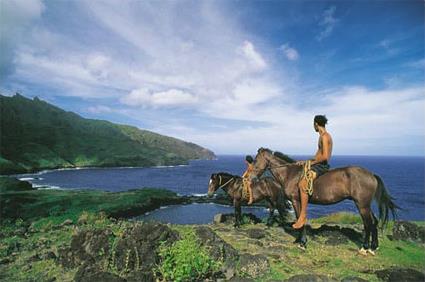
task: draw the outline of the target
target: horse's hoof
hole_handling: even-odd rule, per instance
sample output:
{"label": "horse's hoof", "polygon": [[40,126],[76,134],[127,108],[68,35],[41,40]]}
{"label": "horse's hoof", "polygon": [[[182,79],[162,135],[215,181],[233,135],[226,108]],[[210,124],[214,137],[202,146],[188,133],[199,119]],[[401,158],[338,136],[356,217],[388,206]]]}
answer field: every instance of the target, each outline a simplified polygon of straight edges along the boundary
{"label": "horse's hoof", "polygon": [[368,253],[374,256],[376,255],[376,251],[377,249],[376,250],[368,249],[367,248],[367,253]]}
{"label": "horse's hoof", "polygon": [[368,252],[368,250],[367,250],[362,247],[358,252],[360,255],[367,256]]}
{"label": "horse's hoof", "polygon": [[298,245],[297,243],[297,247],[302,250],[305,251],[306,251],[306,246],[303,244],[299,243]]}

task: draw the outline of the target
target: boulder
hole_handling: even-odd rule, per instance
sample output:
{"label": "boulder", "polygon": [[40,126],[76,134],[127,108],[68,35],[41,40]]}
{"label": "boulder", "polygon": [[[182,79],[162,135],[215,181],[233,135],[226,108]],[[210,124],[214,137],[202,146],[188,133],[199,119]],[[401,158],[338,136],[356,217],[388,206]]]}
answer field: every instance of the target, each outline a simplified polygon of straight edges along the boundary
{"label": "boulder", "polygon": [[265,237],[267,233],[266,233],[264,229],[254,228],[256,229],[248,229],[246,233],[247,233],[248,237],[255,239],[261,239]]}
{"label": "boulder", "polygon": [[131,228],[126,230],[121,238],[119,239],[115,248],[115,263],[118,270],[135,270],[150,271],[158,261],[157,249],[162,241],[169,245],[180,238],[177,233],[164,224],[151,222],[141,224],[136,224]]}
{"label": "boulder", "polygon": [[[166,225],[159,223],[149,222],[147,223],[137,223],[124,229],[121,237],[115,237],[111,230],[107,229],[81,230],[72,236],[70,247],[62,248],[58,250],[58,262],[66,268],[70,268],[79,267],[75,277],[75,281],[154,281],[154,274],[153,270],[159,261],[158,248],[162,243],[169,245],[180,238],[178,233],[172,230]],[[127,273],[125,279],[107,271],[112,268],[120,272]],[[53,258],[54,254],[47,253],[46,258]]]}
{"label": "boulder", "polygon": [[257,254],[258,255],[253,255],[246,253],[240,255],[239,264],[239,272],[241,276],[245,276],[247,275],[253,278],[256,278],[268,272],[269,268],[270,267],[269,262],[266,256]]}
{"label": "boulder", "polygon": [[408,240],[416,242],[425,243],[425,226],[419,226],[416,224],[411,222],[405,221],[397,221],[394,225],[392,231],[393,235],[392,238],[396,240]]}
{"label": "boulder", "polygon": [[[234,224],[235,222],[235,216],[233,213],[229,214],[224,214],[218,213],[220,214],[216,214],[214,217],[213,223],[216,224],[220,223],[229,224]],[[248,214],[243,214],[243,220],[242,218],[243,223],[254,224],[260,223],[262,221],[258,217],[251,213],[246,213]]]}
{"label": "boulder", "polygon": [[339,281],[333,278],[328,277],[324,275],[310,274],[299,274],[301,275],[297,275],[293,276],[286,280],[284,281],[293,282],[334,282]]}
{"label": "boulder", "polygon": [[141,282],[139,281],[148,282],[155,282],[155,278],[153,273],[151,272],[153,271],[145,271],[135,270],[137,271],[132,271],[129,276],[126,277],[127,282]]}
{"label": "boulder", "polygon": [[308,235],[316,236],[320,236],[326,238],[325,244],[336,246],[335,245],[345,244],[349,241],[356,242],[362,242],[362,233],[352,228],[345,227],[335,226],[324,224],[317,229],[313,229],[308,225],[307,230]]}
{"label": "boulder", "polygon": [[86,264],[82,264],[78,269],[74,277],[74,281],[79,282],[90,282],[94,281],[111,282],[124,282],[127,280],[123,278],[122,278],[115,274],[103,271],[97,268],[97,266],[90,265]]}
{"label": "boulder", "polygon": [[70,247],[68,248],[63,248],[59,250],[59,262],[65,267],[71,268],[76,267],[84,263],[93,264],[98,261],[102,259],[103,255],[101,254],[107,254],[109,251],[109,237],[112,232],[107,229],[99,229],[97,230],[84,230],[79,232],[72,237]]}
{"label": "boulder", "polygon": [[226,278],[227,279],[231,279],[235,275],[236,271],[236,267],[235,262],[238,260],[239,256],[238,252],[232,246],[227,243],[216,234],[211,228],[204,226],[199,226],[195,228],[195,232],[199,239],[201,245],[207,249],[211,257],[215,260],[221,260],[224,262],[221,271]]}
{"label": "boulder", "polygon": [[413,269],[408,268],[404,268],[392,267],[394,268],[390,268],[377,271],[375,273],[378,277],[380,279],[387,282],[393,282],[414,281],[425,281],[425,277],[424,273],[421,272]]}

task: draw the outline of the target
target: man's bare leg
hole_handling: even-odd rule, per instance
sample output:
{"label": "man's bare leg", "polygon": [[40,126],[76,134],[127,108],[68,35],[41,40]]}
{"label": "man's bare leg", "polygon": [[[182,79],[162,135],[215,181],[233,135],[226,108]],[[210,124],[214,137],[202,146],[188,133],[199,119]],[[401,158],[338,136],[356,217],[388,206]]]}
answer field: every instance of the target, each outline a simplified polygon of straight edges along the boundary
{"label": "man's bare leg", "polygon": [[308,194],[306,193],[307,183],[305,179],[302,179],[298,184],[300,196],[300,205],[301,207],[298,219],[297,220],[292,226],[294,229],[298,229],[302,227],[306,223],[307,219],[307,210],[308,198]]}
{"label": "man's bare leg", "polygon": [[[308,199],[309,197],[306,191],[307,191],[307,183],[306,179],[303,178],[299,183],[300,202],[301,204],[301,211],[299,216],[297,222],[292,225],[293,228],[296,229],[302,228],[306,223],[307,221],[307,211]],[[313,170],[312,172],[312,176],[313,180],[316,178],[316,174]]]}
{"label": "man's bare leg", "polygon": [[249,197],[248,205],[251,205],[253,202],[253,195],[252,191],[251,182],[247,182],[249,183],[247,184]]}

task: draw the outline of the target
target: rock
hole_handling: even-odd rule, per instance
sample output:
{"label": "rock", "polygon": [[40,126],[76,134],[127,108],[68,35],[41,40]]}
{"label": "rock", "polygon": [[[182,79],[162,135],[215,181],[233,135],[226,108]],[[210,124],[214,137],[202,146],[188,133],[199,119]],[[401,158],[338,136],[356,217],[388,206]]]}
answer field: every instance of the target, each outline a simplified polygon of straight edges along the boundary
{"label": "rock", "polygon": [[[213,223],[216,224],[221,223],[228,224],[232,224],[232,226],[235,222],[235,217],[233,213],[231,214],[222,214],[220,213],[215,215]],[[247,214],[243,214],[243,217],[242,222],[246,224],[256,224],[261,222],[261,219],[260,219],[256,216],[253,214],[249,213]]]}
{"label": "rock", "polygon": [[27,232],[27,228],[23,227],[19,227],[21,228],[18,228],[12,233],[17,236],[24,237],[26,232]]}
{"label": "rock", "polygon": [[239,265],[239,273],[243,275],[243,276],[248,275],[253,278],[256,278],[262,275],[268,271],[270,266],[267,257],[263,255],[253,255],[246,253],[241,255],[240,254]]}
{"label": "rock", "polygon": [[255,280],[250,278],[236,277],[233,278],[228,281],[235,282],[254,282]]}
{"label": "rock", "polygon": [[42,260],[41,256],[37,253],[35,254],[30,257],[29,257],[27,261],[29,262],[33,262]]}
{"label": "rock", "polygon": [[65,226],[74,224],[72,223],[74,222],[70,219],[66,219],[65,221],[60,224],[60,226]]}
{"label": "rock", "polygon": [[210,254],[213,259],[218,260],[222,259],[223,261],[230,260],[237,260],[239,256],[237,251],[233,247],[227,243],[216,234],[211,228],[204,226],[195,227],[195,233],[199,238],[202,246],[204,246],[208,249]]}
{"label": "rock", "polygon": [[7,264],[13,261],[8,257],[6,257],[1,259],[0,260],[0,265]]}
{"label": "rock", "polygon": [[408,240],[423,243],[425,243],[425,226],[419,226],[414,223],[405,221],[398,221],[394,223],[393,230],[392,229],[393,234],[392,238],[396,240]]}
{"label": "rock", "polygon": [[81,266],[80,266],[77,271],[74,277],[74,281],[79,282],[90,282],[94,281],[111,282],[125,282],[126,280],[113,273],[105,272],[97,268],[97,266],[93,266],[85,264]]}
{"label": "rock", "polygon": [[84,263],[93,264],[103,258],[103,254],[107,254],[109,251],[109,236],[111,233],[111,231],[106,229],[101,229],[99,230],[88,230],[78,231],[77,234],[72,237],[70,246],[69,248],[61,249],[59,251],[59,262],[65,267],[71,268],[76,267]]}
{"label": "rock", "polygon": [[262,229],[248,229],[247,231],[247,235],[251,238],[256,239],[260,239],[265,237],[266,236],[266,232]]}
{"label": "rock", "polygon": [[341,280],[341,282],[366,282],[369,281],[362,278],[354,276],[348,276],[350,277],[346,277]]}
{"label": "rock", "polygon": [[48,252],[41,255],[41,258],[44,259],[55,259],[56,257],[55,253],[51,251],[48,251]]}
{"label": "rock", "polygon": [[286,280],[284,281],[293,282],[334,282],[339,281],[333,278],[328,277],[324,275],[310,274],[299,274],[301,275],[297,275],[293,276]]}
{"label": "rock", "polygon": [[138,269],[138,270],[151,272],[155,265],[159,260],[157,249],[163,241],[167,246],[179,239],[179,234],[172,230],[166,225],[160,223],[150,222],[141,224],[137,224],[125,231],[121,239],[119,239],[115,248],[115,265],[119,271],[126,269],[129,270],[133,270]]}
{"label": "rock", "polygon": [[215,260],[221,260],[224,262],[221,271],[227,279],[231,279],[235,275],[236,271],[236,266],[235,262],[238,260],[239,256],[238,252],[232,246],[227,243],[222,239],[213,231],[209,227],[203,226],[199,226],[195,228],[195,232],[198,237],[201,244],[203,246],[207,249],[211,257]]}
{"label": "rock", "polygon": [[395,268],[390,268],[377,271],[375,271],[375,273],[381,280],[389,282],[392,281],[396,282],[409,281],[425,281],[425,277],[424,273],[421,272],[413,269],[407,268],[403,268],[393,267]]}
{"label": "rock", "polygon": [[307,228],[307,234],[314,236],[321,236],[327,238],[325,242],[326,244],[334,246],[337,245],[344,244],[348,243],[349,240],[353,242],[362,242],[362,233],[355,230],[351,228],[335,226],[325,224],[316,229],[312,229],[309,225]]}
{"label": "rock", "polygon": [[126,279],[127,282],[137,282],[141,281],[146,282],[154,282],[155,280],[154,273],[153,275],[152,271],[133,271]]}

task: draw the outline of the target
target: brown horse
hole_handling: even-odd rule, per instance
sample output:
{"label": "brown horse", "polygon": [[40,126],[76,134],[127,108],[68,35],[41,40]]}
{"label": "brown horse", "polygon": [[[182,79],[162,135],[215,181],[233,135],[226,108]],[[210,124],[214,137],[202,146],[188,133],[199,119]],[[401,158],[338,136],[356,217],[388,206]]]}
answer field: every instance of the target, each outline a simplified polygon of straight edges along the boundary
{"label": "brown horse", "polygon": [[[216,173],[211,175],[208,188],[208,196],[211,197],[217,190],[221,188],[232,198],[235,209],[235,227],[239,227],[242,219],[241,208],[242,203],[247,202],[247,199],[243,195],[243,182],[241,177],[222,172],[223,173]],[[258,202],[265,199],[268,204],[270,212],[267,224],[271,224],[275,208],[277,209],[282,219],[285,213],[285,205],[282,197],[283,195],[281,187],[272,177],[264,177],[252,184],[253,202]]]}
{"label": "brown horse", "polygon": [[[316,179],[313,186],[313,193],[309,199],[309,203],[324,205],[334,204],[347,199],[353,200],[361,216],[363,222],[365,235],[361,252],[374,254],[378,246],[378,233],[377,231],[378,221],[371,209],[371,203],[375,199],[378,205],[379,211],[379,218],[383,227],[388,220],[389,210],[395,219],[396,214],[396,209],[400,208],[393,202],[393,198],[389,195],[380,177],[365,169],[357,166],[349,166],[331,170]],[[270,170],[274,178],[282,185],[284,192],[284,197],[292,202],[297,218],[300,213],[300,198],[298,184],[303,168],[294,164],[294,160],[283,154],[278,152],[273,153],[270,149],[260,148],[255,159],[252,175],[258,177],[262,175],[266,169]],[[305,227],[303,227],[296,242],[300,243],[301,247],[305,248],[307,241]],[[372,235],[372,241],[370,246],[370,235]]]}

